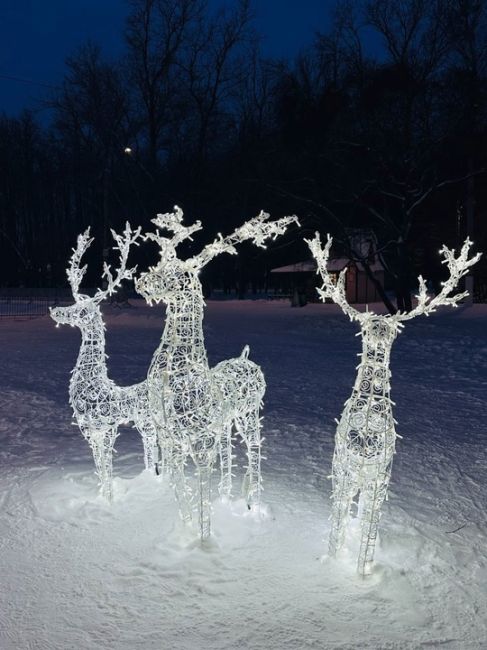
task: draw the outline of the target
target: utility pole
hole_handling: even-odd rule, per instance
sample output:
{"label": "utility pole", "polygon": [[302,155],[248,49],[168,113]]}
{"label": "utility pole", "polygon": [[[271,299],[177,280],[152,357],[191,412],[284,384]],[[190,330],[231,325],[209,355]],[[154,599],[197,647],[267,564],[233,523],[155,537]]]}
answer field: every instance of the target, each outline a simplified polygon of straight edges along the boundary
{"label": "utility pole", "polygon": [[[473,175],[467,179],[466,200],[466,235],[472,240],[474,240],[475,194],[475,179]],[[467,302],[472,305],[474,301],[474,276],[470,272],[465,279],[465,288],[468,292]],[[473,161],[471,156],[469,162],[470,173],[473,173]]]}
{"label": "utility pole", "polygon": [[108,165],[105,165],[103,172],[102,183],[102,189],[103,193],[102,200],[102,219],[103,221],[102,226],[103,230],[102,235],[102,255],[104,263],[108,263],[108,234],[109,212],[109,173],[110,171]]}

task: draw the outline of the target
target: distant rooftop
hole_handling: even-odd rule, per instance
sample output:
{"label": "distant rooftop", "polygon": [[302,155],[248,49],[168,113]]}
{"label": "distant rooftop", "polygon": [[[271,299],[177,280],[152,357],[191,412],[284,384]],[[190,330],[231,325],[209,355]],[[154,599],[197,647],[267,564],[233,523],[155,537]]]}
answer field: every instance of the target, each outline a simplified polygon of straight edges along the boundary
{"label": "distant rooftop", "polygon": [[[271,273],[292,273],[315,272],[317,267],[315,259],[311,259],[280,267],[275,268],[271,270]],[[330,272],[339,272],[351,263],[348,258],[333,258],[328,261],[327,267]],[[377,260],[370,265],[372,272],[383,271],[383,265]]]}

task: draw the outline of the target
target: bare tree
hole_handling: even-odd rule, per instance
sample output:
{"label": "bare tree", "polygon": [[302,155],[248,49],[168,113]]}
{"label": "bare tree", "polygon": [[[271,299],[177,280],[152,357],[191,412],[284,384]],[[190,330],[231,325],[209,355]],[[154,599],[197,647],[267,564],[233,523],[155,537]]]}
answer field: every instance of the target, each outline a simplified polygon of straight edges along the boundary
{"label": "bare tree", "polygon": [[164,137],[171,127],[177,105],[178,86],[179,82],[177,70],[181,62],[181,53],[194,29],[194,25],[202,20],[204,5],[203,0],[131,0],[130,5],[131,9],[125,35],[128,48],[128,63],[130,72],[142,110],[141,119],[147,139],[148,163],[152,174],[157,169],[160,152],[168,145]]}
{"label": "bare tree", "polygon": [[353,0],[344,0],[337,3],[334,9],[331,28],[327,33],[318,33],[315,45],[315,50],[318,56],[318,64],[316,68],[323,80],[336,86],[340,85],[345,79],[351,76],[358,80],[362,78],[367,68],[367,61],[363,44],[363,35],[364,21],[361,15],[361,5]]}
{"label": "bare tree", "polygon": [[242,51],[243,45],[252,43],[250,0],[240,0],[233,12],[222,7],[213,18],[202,17],[190,42],[183,67],[189,104],[189,131],[196,143],[196,156],[198,161],[204,161],[207,156],[212,136],[219,133],[221,141],[221,130],[229,127],[230,101],[235,95],[239,86],[246,77],[246,61]]}
{"label": "bare tree", "polygon": [[[443,113],[448,121],[448,129],[463,137],[463,145],[458,152],[459,156],[465,160],[466,166],[471,173],[466,182],[465,199],[459,204],[459,218],[458,225],[459,233],[476,239],[479,233],[475,223],[477,186],[474,171],[482,166],[484,143],[484,125],[487,117],[487,9],[485,3],[480,0],[449,0],[446,16],[446,27],[450,42],[449,61],[450,66],[445,79],[443,96]],[[466,285],[472,301],[474,295],[473,276],[467,276]]]}
{"label": "bare tree", "polygon": [[437,70],[448,49],[448,39],[444,26],[445,2],[441,0],[371,0],[366,3],[365,10],[365,20],[383,37],[390,59],[395,65],[412,69],[416,75],[424,80]]}
{"label": "bare tree", "polygon": [[102,59],[100,47],[89,42],[66,60],[67,72],[61,90],[49,103],[55,110],[56,127],[64,132],[75,133],[86,146],[92,148],[95,154],[104,160],[116,149],[122,147],[126,140],[125,134],[129,128],[129,97],[118,66],[107,62]]}
{"label": "bare tree", "polygon": [[239,136],[242,141],[248,140],[252,141],[262,137],[273,125],[275,98],[278,84],[285,67],[285,63],[262,59],[257,45],[250,53],[245,75],[237,91],[236,102],[239,126]]}
{"label": "bare tree", "polygon": [[[99,239],[105,251],[109,225],[117,226],[119,220],[124,218],[125,202],[117,190],[115,179],[117,175],[116,169],[123,166],[124,148],[128,142],[133,140],[136,127],[133,122],[128,91],[119,64],[105,61],[98,46],[88,43],[66,60],[67,72],[60,91],[51,98],[50,105],[54,110],[54,125],[58,139],[62,142],[66,163],[65,176],[69,187],[66,210],[78,225],[89,224],[97,213],[102,235]],[[112,209],[112,203],[117,205],[117,211]]]}

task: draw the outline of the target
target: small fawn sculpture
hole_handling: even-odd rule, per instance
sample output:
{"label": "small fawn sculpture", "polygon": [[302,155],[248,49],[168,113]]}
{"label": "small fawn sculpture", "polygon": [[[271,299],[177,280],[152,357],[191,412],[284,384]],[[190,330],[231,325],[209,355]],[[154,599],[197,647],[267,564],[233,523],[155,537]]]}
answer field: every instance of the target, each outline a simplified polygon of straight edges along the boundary
{"label": "small fawn sculpture", "polygon": [[361,535],[357,569],[360,575],[370,574],[372,568],[382,504],[387,497],[396,437],[390,392],[390,354],[393,343],[407,320],[423,314],[428,315],[442,305],[457,306],[458,302],[467,296],[468,292],[451,295],[459,281],[480,258],[480,254],[468,258],[471,243],[467,238],[457,258],[454,251],[444,246],[440,252],[449,271],[449,277],[442,285],[441,291],[433,298],[428,297],[425,279],[420,276],[416,307],[412,311],[381,315],[369,311],[359,312],[347,302],[345,291],[346,268],[340,274],[335,285],[327,269],[332,239],[328,234],[327,242],[322,249],[319,233],[313,240],[306,240],[317,263],[317,270],[323,281],[323,286],[318,290],[323,301],[328,297],[337,304],[352,321],[357,321],[361,329],[362,349],[355,382],[351,396],[345,403],[341,417],[337,424],[332,470],[333,490],[332,522],[329,543],[329,554],[334,557],[344,544],[353,504],[356,508],[361,530]]}
{"label": "small fawn sculpture", "polygon": [[51,308],[50,314],[57,324],[69,324],[81,330],[82,340],[78,358],[70,380],[69,393],[75,421],[91,447],[102,494],[109,502],[113,498],[112,477],[112,453],[119,425],[133,422],[143,439],[145,467],[154,472],[158,454],[156,433],[150,412],[146,381],[132,386],[119,387],[108,377],[106,364],[105,343],[105,328],[99,304],[117,289],[123,280],[132,278],[135,270],[126,268],[129,249],[140,237],[140,228],[132,232],[128,222],[122,236],[111,231],[117,245],[113,248],[119,251],[119,265],[114,278],[109,266],[105,262],[103,276],[107,283],[106,290],[98,289],[93,297],[79,293],[79,288],[86,270],[86,265],[80,269],[81,259],[93,240],[87,230],[78,236],[77,246],[73,251],[67,271],[67,275],[75,303],[71,306]]}
{"label": "small fawn sculpture", "polygon": [[[185,476],[185,466],[188,456],[194,461],[198,480],[197,504],[199,515],[199,532],[202,540],[210,536],[210,477],[216,456],[220,453],[222,477],[220,484],[221,497],[230,497],[232,472],[232,431],[234,426],[246,445],[248,461],[243,490],[249,508],[259,504],[261,488],[261,445],[259,413],[265,389],[264,377],[259,367],[248,359],[248,346],[239,358],[223,361],[210,370],[205,349],[203,331],[204,302],[202,288],[198,275],[202,268],[220,253],[237,254],[234,245],[247,239],[264,248],[264,240],[281,235],[296,217],[287,217],[268,223],[269,215],[263,213],[236,229],[232,235],[218,238],[193,257],[183,260],[177,257],[176,247],[202,227],[199,221],[189,226],[183,226],[183,211],[176,206],[174,212],[160,215],[153,220],[158,232],[145,235],[160,245],[160,262],[136,280],[136,289],[149,303],[163,301],[166,306],[166,321],[160,344],[154,354],[147,378],[150,406],[160,438],[171,440],[170,463],[173,483],[182,519],[189,523],[192,519],[192,497]],[[163,236],[160,231],[167,231],[169,236]]]}

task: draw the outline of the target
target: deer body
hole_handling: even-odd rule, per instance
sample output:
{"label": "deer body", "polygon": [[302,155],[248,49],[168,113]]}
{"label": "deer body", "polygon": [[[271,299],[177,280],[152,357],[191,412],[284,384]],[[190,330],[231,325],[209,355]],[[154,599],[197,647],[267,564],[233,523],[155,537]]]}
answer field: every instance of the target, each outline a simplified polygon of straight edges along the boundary
{"label": "deer body", "polygon": [[389,323],[387,317],[365,314],[361,322],[362,352],[352,393],[347,401],[337,426],[332,469],[333,491],[332,527],[329,545],[330,553],[334,556],[343,545],[353,503],[357,499],[356,506],[361,518],[362,532],[358,563],[358,571],[363,574],[369,571],[373,558],[381,507],[386,495],[391,473],[396,437],[390,392],[390,352],[398,331],[393,323]]}
{"label": "deer body", "polygon": [[236,253],[233,244],[250,238],[260,246],[265,238],[281,234],[294,218],[284,218],[276,222],[265,223],[268,216],[263,213],[240,228],[227,238],[220,237],[193,258],[181,260],[177,257],[176,246],[201,227],[199,221],[188,227],[182,225],[182,211],[176,207],[174,213],[159,215],[153,221],[159,229],[166,229],[173,233],[172,238],[150,233],[148,237],[157,241],[161,249],[161,262],[137,279],[136,288],[148,301],[162,301],[167,305],[166,321],[160,345],[154,355],[148,374],[149,401],[157,429],[166,431],[172,446],[172,476],[182,518],[189,523],[192,516],[191,496],[185,478],[184,467],[187,457],[191,457],[195,465],[198,479],[198,504],[200,537],[205,540],[210,534],[210,477],[216,457],[220,452],[222,478],[220,482],[220,495],[227,498],[231,496],[232,458],[232,431],[234,426],[247,447],[248,465],[243,488],[248,507],[259,504],[261,486],[260,467],[260,409],[265,389],[265,383],[260,368],[248,359],[248,348],[239,358],[225,361],[210,370],[204,345],[203,328],[204,303],[202,287],[198,277],[199,270],[215,256],[223,252]]}
{"label": "deer body", "polygon": [[[191,456],[196,466],[201,493],[200,498],[209,503],[210,495],[210,474],[218,448],[222,417],[220,405],[212,393],[211,375],[204,346],[202,322],[203,318],[203,300],[191,300],[191,309],[181,304],[182,295],[176,293],[167,306],[166,321],[160,344],[154,354],[147,376],[148,394],[155,425],[158,431],[165,431],[170,438],[169,463],[181,515],[184,521],[191,522],[191,495],[185,479],[184,470],[187,457]],[[203,538],[209,536],[209,508],[205,506],[201,512],[200,531]]]}
{"label": "deer body", "polygon": [[420,276],[416,308],[409,312],[381,315],[369,311],[359,312],[348,303],[345,294],[345,271],[342,271],[336,283],[330,277],[327,266],[332,240],[330,236],[323,249],[318,232],[313,240],[307,242],[317,262],[318,270],[323,280],[323,285],[319,292],[323,299],[330,298],[354,321],[360,324],[363,348],[351,397],[346,402],[336,430],[332,472],[333,481],[331,527],[329,542],[330,555],[335,556],[344,544],[354,504],[360,524],[360,543],[357,568],[361,576],[370,573],[372,568],[382,504],[386,498],[390,479],[396,438],[390,391],[390,355],[393,344],[404,323],[418,315],[432,313],[441,305],[455,306],[467,293],[450,294],[456,289],[459,281],[478,260],[481,254],[468,258],[471,243],[467,238],[457,258],[454,251],[444,247],[441,251],[449,271],[449,278],[443,283],[441,292],[433,298],[428,297],[425,280]]}
{"label": "deer body", "polygon": [[146,381],[132,386],[120,387],[108,377],[105,350],[105,328],[99,304],[106,296],[118,286],[123,278],[131,277],[132,271],[126,271],[125,264],[129,246],[138,236],[138,231],[134,235],[127,224],[124,240],[115,235],[121,251],[121,266],[117,278],[113,279],[107,266],[105,272],[109,280],[109,287],[106,292],[99,291],[92,297],[77,293],[86,267],[80,270],[79,263],[81,257],[91,242],[88,231],[78,237],[78,246],[73,255],[68,273],[75,301],[72,306],[51,308],[50,314],[57,324],[69,324],[80,328],[82,340],[76,364],[71,377],[69,389],[70,401],[75,419],[83,435],[90,445],[101,487],[102,495],[111,501],[113,496],[112,477],[112,453],[119,426],[132,422],[143,438],[145,467],[154,471],[157,460],[157,445],[156,432],[149,409],[148,389]]}

